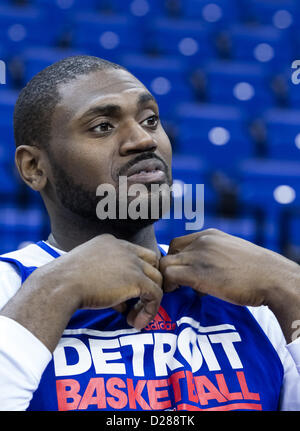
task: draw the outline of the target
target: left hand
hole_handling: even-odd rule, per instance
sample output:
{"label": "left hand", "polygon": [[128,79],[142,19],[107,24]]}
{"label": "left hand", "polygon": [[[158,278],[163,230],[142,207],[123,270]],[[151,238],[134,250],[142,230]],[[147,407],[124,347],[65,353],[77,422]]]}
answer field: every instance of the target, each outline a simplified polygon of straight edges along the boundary
{"label": "left hand", "polygon": [[235,304],[256,306],[267,305],[276,298],[273,291],[281,283],[283,274],[292,270],[298,269],[298,265],[278,254],[253,244],[237,237],[232,236],[215,229],[210,229],[173,239],[170,245],[168,255],[161,258],[160,263],[160,270],[164,278],[164,290],[168,292],[174,290],[179,284],[192,287],[196,291],[209,294]]}

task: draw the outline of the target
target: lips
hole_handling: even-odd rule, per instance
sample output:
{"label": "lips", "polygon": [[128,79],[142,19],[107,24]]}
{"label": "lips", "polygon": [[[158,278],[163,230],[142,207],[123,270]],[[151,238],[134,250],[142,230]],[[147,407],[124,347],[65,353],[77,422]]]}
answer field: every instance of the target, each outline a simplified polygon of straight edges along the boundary
{"label": "lips", "polygon": [[166,176],[165,172],[165,168],[162,162],[157,159],[148,159],[138,162],[129,168],[125,174],[129,182],[160,182],[165,180]]}

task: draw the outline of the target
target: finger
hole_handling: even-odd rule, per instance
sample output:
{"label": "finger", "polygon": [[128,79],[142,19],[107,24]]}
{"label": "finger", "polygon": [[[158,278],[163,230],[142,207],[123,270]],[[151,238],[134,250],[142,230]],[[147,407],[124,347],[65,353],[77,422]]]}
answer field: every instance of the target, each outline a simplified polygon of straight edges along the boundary
{"label": "finger", "polygon": [[191,258],[190,258],[188,253],[182,252],[174,255],[167,255],[160,259],[160,266],[159,268],[161,273],[163,277],[163,288],[164,292],[170,292],[175,290],[179,288],[180,287],[178,283],[174,283],[167,279],[165,275],[166,271],[167,268],[173,265],[179,266],[188,265],[190,262]]}
{"label": "finger", "polygon": [[180,252],[177,254],[171,255],[167,255],[161,258],[159,264],[159,269],[163,276],[165,271],[168,266],[177,265],[187,265],[191,262],[191,257],[189,253],[185,252]]}
{"label": "finger", "polygon": [[153,251],[149,249],[126,241],[126,246],[134,253],[139,257],[150,264],[151,265],[157,268],[158,268],[159,264],[159,259],[157,254]]}
{"label": "finger", "polygon": [[192,269],[189,267],[187,271],[187,266],[180,265],[168,266],[164,273],[164,288],[165,292],[170,292],[175,290],[176,286],[180,285],[187,286],[192,286],[194,282],[194,276],[192,273]]}
{"label": "finger", "polygon": [[143,301],[139,300],[130,311],[127,316],[127,320],[128,324],[129,324],[137,329],[142,329],[146,327],[154,318],[158,311],[159,306],[155,307],[155,311],[153,312],[149,312],[149,304],[147,309],[146,305]]}
{"label": "finger", "polygon": [[178,253],[197,238],[198,238],[200,233],[196,232],[194,233],[183,236],[174,238],[170,243],[168,251],[168,255],[170,255]]}
{"label": "finger", "polygon": [[220,235],[226,235],[225,233],[217,229],[210,228],[204,230],[183,236],[175,238],[170,242],[169,250],[168,251],[168,255],[178,253],[189,245],[195,240],[202,237],[202,236],[209,235],[219,236]]}
{"label": "finger", "polygon": [[129,324],[137,329],[141,329],[148,325],[154,318],[158,311],[163,294],[162,289],[150,280],[145,278],[143,289],[140,299],[130,311],[127,317],[127,321]]}
{"label": "finger", "polygon": [[155,284],[161,288],[162,288],[163,277],[160,271],[150,264],[149,263],[142,260],[141,261],[142,269],[145,275],[152,280]]}

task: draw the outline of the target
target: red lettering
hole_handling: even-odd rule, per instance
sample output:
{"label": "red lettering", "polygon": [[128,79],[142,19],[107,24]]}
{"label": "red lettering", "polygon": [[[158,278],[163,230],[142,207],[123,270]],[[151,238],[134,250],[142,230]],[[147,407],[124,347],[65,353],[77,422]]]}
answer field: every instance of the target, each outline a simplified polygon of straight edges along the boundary
{"label": "red lettering", "polygon": [[96,405],[100,409],[106,409],[106,402],[104,382],[104,378],[91,378],[83,395],[80,403],[78,409],[83,410],[87,409],[89,405]]}
{"label": "red lettering", "polygon": [[255,393],[249,392],[244,373],[245,372],[239,371],[235,373],[237,374],[237,376],[242,392],[244,399],[259,400],[260,400],[260,398],[259,393]]}
{"label": "red lettering", "polygon": [[181,390],[179,382],[179,380],[185,377],[185,375],[184,371],[178,371],[171,375],[169,379],[168,378],[168,383],[171,383],[173,387],[174,396],[175,402],[179,402],[180,401],[182,397],[181,394]]}
{"label": "red lettering", "polygon": [[223,374],[216,374],[215,376],[217,381],[220,392],[228,399],[226,400],[234,400],[243,399],[242,393],[241,392],[237,392],[231,393],[229,391]]}
{"label": "red lettering", "polygon": [[[195,377],[194,377],[198,394],[199,398],[201,404],[206,405],[208,404],[208,400],[212,399],[216,399],[219,402],[225,402],[227,401],[225,397],[221,394],[214,384],[205,376],[197,376]],[[207,388],[208,392],[205,391],[205,388]]]}
{"label": "red lettering", "polygon": [[[58,406],[58,410],[60,411],[75,410],[80,402],[81,397],[78,393],[80,389],[80,385],[78,381],[74,379],[64,379],[62,380],[57,380],[56,383],[57,396]],[[69,399],[73,400],[68,402],[68,398]]]}
{"label": "red lettering", "polygon": [[186,371],[186,377],[188,390],[188,394],[189,400],[193,402],[198,403],[199,399],[197,395],[197,394],[194,381],[194,377],[191,371]]}
{"label": "red lettering", "polygon": [[116,409],[121,409],[125,407],[127,403],[127,397],[126,393],[116,388],[117,387],[121,388],[125,388],[126,386],[125,382],[121,379],[116,377],[108,379],[106,387],[108,392],[114,397],[107,397],[107,401],[110,406]]}
{"label": "red lettering", "polygon": [[[157,410],[162,410],[171,407],[171,403],[170,399],[163,401],[159,401],[159,399],[168,397],[169,396],[168,392],[168,380],[166,379],[162,379],[160,380],[149,380],[147,383],[148,392],[150,405],[152,409]],[[160,388],[162,387],[167,387],[165,390],[157,390],[155,389]]]}
{"label": "red lettering", "polygon": [[146,380],[138,380],[138,381],[135,388],[134,389],[133,380],[131,379],[127,379],[128,396],[129,404],[129,405],[131,409],[136,409],[136,401],[140,405],[143,410],[151,410],[150,406],[147,403],[144,399],[141,394],[146,384]]}

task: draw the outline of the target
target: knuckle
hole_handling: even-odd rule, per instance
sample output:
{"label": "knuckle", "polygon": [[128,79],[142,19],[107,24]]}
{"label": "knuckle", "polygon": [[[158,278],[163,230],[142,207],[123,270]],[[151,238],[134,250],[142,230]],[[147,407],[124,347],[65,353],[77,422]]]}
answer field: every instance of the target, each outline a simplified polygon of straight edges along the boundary
{"label": "knuckle", "polygon": [[176,237],[172,239],[169,244],[169,251],[173,251],[174,252],[178,249],[178,245],[180,241],[181,237]]}
{"label": "knuckle", "polygon": [[104,234],[99,235],[99,238],[102,239],[115,239],[115,238],[112,234],[106,233]]}
{"label": "knuckle", "polygon": [[179,237],[174,237],[176,238],[173,238],[170,242],[169,246],[171,247],[177,244],[175,243],[177,242]]}
{"label": "knuckle", "polygon": [[159,263],[159,259],[157,255],[154,251],[151,251],[150,255],[149,253],[149,259],[151,262],[153,266],[157,267]]}
{"label": "knuckle", "polygon": [[166,257],[161,258],[159,264],[159,270],[162,272],[160,273],[164,273],[168,265],[168,256],[164,256]]}
{"label": "knuckle", "polygon": [[202,236],[197,238],[195,241],[197,243],[201,245],[201,247],[211,244],[213,241],[212,242],[212,237],[209,235],[206,234]]}
{"label": "knuckle", "polygon": [[157,271],[158,285],[160,288],[162,285],[163,281],[163,277],[161,273],[159,272],[161,271]]}
{"label": "knuckle", "polygon": [[220,232],[220,230],[215,228],[209,228],[204,231],[201,232],[204,232],[209,235],[218,235]]}

